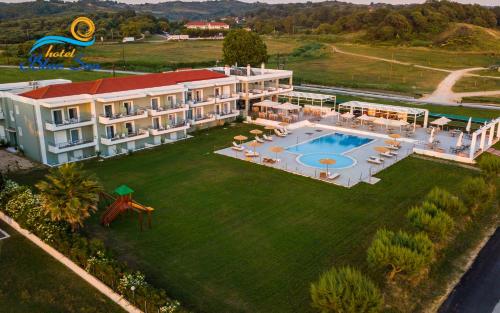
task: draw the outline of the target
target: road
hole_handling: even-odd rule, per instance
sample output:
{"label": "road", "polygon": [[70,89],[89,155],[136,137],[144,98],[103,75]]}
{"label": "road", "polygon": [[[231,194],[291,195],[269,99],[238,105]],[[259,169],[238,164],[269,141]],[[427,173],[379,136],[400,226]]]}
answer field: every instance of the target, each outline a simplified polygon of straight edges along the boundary
{"label": "road", "polygon": [[495,233],[480,252],[473,264],[454,289],[438,311],[438,313],[500,313],[500,228],[497,228]]}

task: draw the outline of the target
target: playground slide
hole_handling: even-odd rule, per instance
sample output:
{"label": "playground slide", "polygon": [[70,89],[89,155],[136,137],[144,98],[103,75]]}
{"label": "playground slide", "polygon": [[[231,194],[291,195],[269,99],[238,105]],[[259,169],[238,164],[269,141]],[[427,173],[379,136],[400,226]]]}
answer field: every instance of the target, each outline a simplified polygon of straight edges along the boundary
{"label": "playground slide", "polygon": [[108,225],[122,212],[126,209],[127,203],[126,201],[122,200],[118,200],[111,205],[102,216],[102,224],[107,225]]}
{"label": "playground slide", "polygon": [[155,210],[153,208],[144,206],[136,202],[132,201],[129,204],[131,208],[132,208],[145,212],[151,212]]}

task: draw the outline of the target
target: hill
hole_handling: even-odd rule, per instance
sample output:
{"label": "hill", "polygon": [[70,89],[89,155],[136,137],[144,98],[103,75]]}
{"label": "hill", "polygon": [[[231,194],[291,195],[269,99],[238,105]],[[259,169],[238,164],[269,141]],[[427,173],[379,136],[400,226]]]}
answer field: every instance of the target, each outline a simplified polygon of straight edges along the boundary
{"label": "hill", "polygon": [[452,50],[457,50],[462,49],[469,50],[500,51],[500,32],[496,30],[468,24],[460,23],[452,25],[445,31],[440,34],[435,38],[434,43],[437,47],[446,48]]}

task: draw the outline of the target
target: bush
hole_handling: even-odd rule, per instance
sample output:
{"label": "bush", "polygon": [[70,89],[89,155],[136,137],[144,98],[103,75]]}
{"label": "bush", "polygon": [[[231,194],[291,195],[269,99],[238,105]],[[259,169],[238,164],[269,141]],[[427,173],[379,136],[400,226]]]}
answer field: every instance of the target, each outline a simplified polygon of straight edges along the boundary
{"label": "bush", "polygon": [[388,272],[388,279],[393,280],[398,274],[409,277],[417,277],[432,261],[434,254],[434,245],[425,233],[411,234],[401,231],[396,233],[385,229],[377,230],[372,243],[367,252],[367,260],[370,265]]}
{"label": "bush", "polygon": [[449,215],[443,211],[439,209],[433,204],[428,202],[424,202],[420,207],[415,207],[409,210],[407,216],[413,226],[414,226],[420,230],[425,231],[430,234],[430,236],[439,240],[444,239],[446,235],[450,233],[454,225],[453,219]]}
{"label": "bush", "polygon": [[489,184],[481,177],[474,178],[470,177],[464,181],[462,189],[462,197],[466,205],[472,213],[473,213],[487,206],[492,198],[494,193],[495,187]]}
{"label": "bush", "polygon": [[322,274],[317,282],[312,284],[310,289],[312,301],[312,306],[316,308],[323,313],[335,312],[352,313],[372,313],[381,312],[383,305],[383,301],[382,296],[379,290],[372,281],[353,268],[347,267],[343,267],[338,269],[334,268]]}
{"label": "bush", "polygon": [[489,154],[483,154],[481,158],[478,163],[479,166],[483,174],[486,178],[487,180],[491,181],[497,177],[500,173],[500,158],[496,156]]}
{"label": "bush", "polygon": [[456,215],[465,214],[467,211],[467,209],[462,202],[459,197],[453,195],[447,191],[438,187],[436,187],[430,191],[425,200],[430,203],[435,205],[437,208],[442,210],[452,215]]}

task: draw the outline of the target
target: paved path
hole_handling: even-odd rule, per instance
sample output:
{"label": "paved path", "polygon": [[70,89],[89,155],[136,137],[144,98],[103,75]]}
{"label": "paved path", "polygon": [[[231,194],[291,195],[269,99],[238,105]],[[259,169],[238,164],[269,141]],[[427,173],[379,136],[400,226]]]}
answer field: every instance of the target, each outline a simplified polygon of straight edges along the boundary
{"label": "paved path", "polygon": [[448,298],[439,309],[438,313],[500,313],[500,227],[497,230],[480,252],[473,264],[454,289]]}
{"label": "paved path", "polygon": [[495,155],[500,157],[500,150],[498,150],[494,148],[490,148],[486,151],[488,152]]}
{"label": "paved path", "polygon": [[19,226],[19,224],[2,212],[0,212],[0,219],[6,223],[55,259],[60,262],[83,279],[84,280],[120,306],[127,312],[132,313],[144,313],[134,306],[120,295],[96,278],[77,265],[68,258],[50,246],[45,243],[39,238],[33,234]]}

